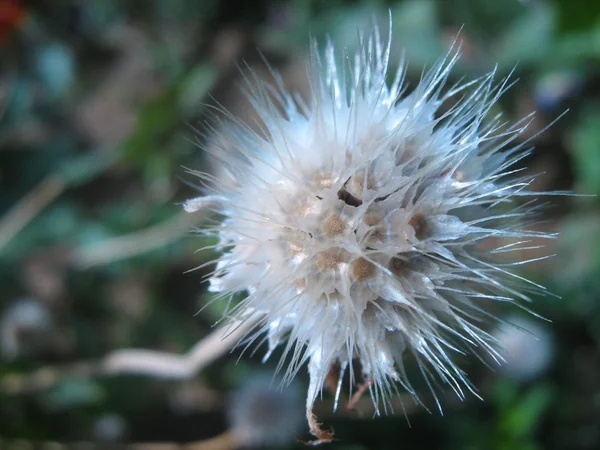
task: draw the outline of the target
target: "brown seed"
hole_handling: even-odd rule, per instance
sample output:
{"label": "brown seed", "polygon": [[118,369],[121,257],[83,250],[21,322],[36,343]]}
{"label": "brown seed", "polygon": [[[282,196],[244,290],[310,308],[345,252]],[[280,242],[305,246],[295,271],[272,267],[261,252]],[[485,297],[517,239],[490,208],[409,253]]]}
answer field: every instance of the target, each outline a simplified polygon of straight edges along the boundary
{"label": "brown seed", "polygon": [[417,213],[409,220],[408,224],[414,228],[416,239],[422,240],[427,237],[429,230],[426,218],[423,214]]}
{"label": "brown seed", "polygon": [[366,213],[363,218],[364,223],[370,226],[374,226],[378,224],[382,221],[382,217],[380,214],[374,213]]}
{"label": "brown seed", "polygon": [[397,257],[393,257],[388,266],[389,268],[394,274],[399,275],[401,274],[408,269],[409,265],[409,264],[408,260],[401,258]]}
{"label": "brown seed", "polygon": [[405,252],[399,253],[389,261],[388,267],[395,275],[406,275],[410,271],[415,269],[415,266],[422,257],[418,252],[408,251],[410,252]]}
{"label": "brown seed", "polygon": [[331,213],[323,222],[321,228],[326,235],[330,237],[343,234],[346,228],[346,223],[341,217],[338,213]]}
{"label": "brown seed", "polygon": [[298,290],[303,291],[307,286],[307,279],[305,278],[299,278],[294,281],[294,282]]}
{"label": "brown seed", "polygon": [[364,170],[352,176],[348,181],[348,186],[353,192],[358,194],[362,194],[366,180],[367,185],[367,189],[372,190],[377,188],[377,182],[373,174],[369,173],[365,176]]}
{"label": "brown seed", "polygon": [[307,216],[311,214],[313,210],[313,206],[308,198],[300,198],[295,204],[290,211],[292,215],[297,216],[303,217]]}
{"label": "brown seed", "polygon": [[376,271],[375,265],[366,259],[361,257],[353,261],[350,266],[350,273],[353,279],[360,282],[365,281],[371,278],[375,275]]}
{"label": "brown seed", "polygon": [[350,206],[357,207],[363,204],[362,199],[359,198],[350,193],[346,188],[342,188],[337,192],[338,199],[342,200],[345,203]]}
{"label": "brown seed", "polygon": [[406,164],[410,161],[414,159],[415,155],[417,154],[418,148],[417,144],[414,139],[407,139],[403,146],[399,147],[396,154],[396,165],[398,166]]}
{"label": "brown seed", "polygon": [[334,269],[341,263],[347,262],[349,258],[349,254],[346,250],[339,248],[330,248],[330,249],[320,252],[316,255],[315,260],[315,264],[319,270],[323,270]]}

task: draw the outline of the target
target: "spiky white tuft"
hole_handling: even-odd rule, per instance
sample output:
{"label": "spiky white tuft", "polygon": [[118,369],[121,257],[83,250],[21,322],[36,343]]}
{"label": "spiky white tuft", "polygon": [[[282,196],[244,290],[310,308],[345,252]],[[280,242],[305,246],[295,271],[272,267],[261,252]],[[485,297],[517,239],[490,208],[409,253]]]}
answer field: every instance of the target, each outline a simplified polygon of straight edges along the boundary
{"label": "spiky white tuft", "polygon": [[[198,172],[211,192],[186,204],[186,211],[218,207],[225,220],[207,231],[217,233],[222,254],[210,279],[210,290],[224,300],[244,291],[248,295],[227,313],[239,319],[260,314],[263,320],[246,341],[253,341],[266,333],[268,349],[265,359],[281,344],[287,341],[278,367],[289,382],[307,361],[310,380],[306,406],[310,428],[319,443],[331,441],[331,434],[320,429],[311,409],[332,370],[339,370],[335,406],[347,367],[353,384],[358,378],[352,371],[352,360],[357,360],[375,404],[384,405],[400,385],[417,398],[404,369],[403,356],[409,352],[430,387],[441,380],[462,397],[464,388],[474,391],[462,370],[452,361],[451,354],[471,352],[499,360],[495,339],[480,327],[487,315],[481,301],[529,300],[528,289],[516,287],[524,280],[508,271],[508,265],[490,262],[493,254],[512,252],[531,238],[551,236],[523,229],[535,211],[530,201],[511,207],[513,197],[533,195],[526,190],[532,178],[515,178],[514,164],[527,154],[526,141],[517,142],[532,116],[508,126],[499,117],[488,117],[493,106],[509,86],[507,80],[495,85],[493,72],[474,81],[444,88],[459,53],[455,49],[435,65],[408,96],[404,93],[405,64],[400,65],[390,86],[387,82],[391,38],[382,42],[377,29],[367,38],[361,37],[356,55],[343,54],[340,63],[330,42],[322,60],[315,42],[309,58],[310,96],[307,104],[285,90],[276,72],[273,85],[257,81],[248,95],[261,121],[258,133],[235,117],[217,133],[225,144],[208,150],[224,167],[220,178]],[[512,243],[483,251],[481,243],[488,238],[510,238]]]}

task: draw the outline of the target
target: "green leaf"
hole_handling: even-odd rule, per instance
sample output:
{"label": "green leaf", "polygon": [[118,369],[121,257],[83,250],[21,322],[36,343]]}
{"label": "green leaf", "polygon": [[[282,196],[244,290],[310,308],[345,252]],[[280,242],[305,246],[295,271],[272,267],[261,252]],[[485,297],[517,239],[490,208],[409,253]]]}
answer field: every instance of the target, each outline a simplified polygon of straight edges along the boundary
{"label": "green leaf", "polygon": [[513,22],[503,35],[499,43],[497,51],[497,59],[500,66],[507,68],[512,68],[517,62],[520,66],[537,62],[539,61],[548,53],[553,41],[555,15],[555,11],[548,5],[543,3],[531,8],[528,12],[518,19]]}
{"label": "green leaf", "polygon": [[441,32],[437,15],[437,3],[430,0],[410,0],[400,4],[392,9],[392,21],[394,41],[402,43],[402,47],[406,52],[406,57],[411,67],[418,71],[427,65],[430,65],[439,59],[446,51],[441,40]]}
{"label": "green leaf", "polygon": [[582,112],[581,118],[574,131],[572,137],[573,154],[576,174],[578,182],[583,185],[584,191],[589,194],[600,194],[600,158],[600,105],[595,105]]}
{"label": "green leaf", "polygon": [[44,403],[47,408],[54,410],[58,410],[89,405],[94,405],[103,401],[105,397],[104,392],[100,386],[93,380],[81,378],[67,378],[60,381],[44,398]]}
{"label": "green leaf", "polygon": [[95,150],[78,157],[67,160],[58,170],[59,177],[64,180],[71,187],[85,183],[111,166],[117,159],[118,155],[114,152],[110,152],[103,150]]}
{"label": "green leaf", "polygon": [[181,109],[185,112],[194,112],[200,105],[200,104],[216,81],[218,76],[218,71],[216,66],[208,64],[200,64],[191,70],[184,79],[179,90],[178,101]]}
{"label": "green leaf", "polygon": [[514,438],[523,438],[533,433],[539,423],[542,415],[551,403],[554,393],[552,389],[547,385],[542,384],[534,387],[519,398],[518,402],[510,409],[504,417],[500,425],[504,432]]}
{"label": "green leaf", "polygon": [[508,379],[503,378],[499,378],[495,384],[492,399],[497,408],[501,410],[505,410],[509,408],[514,403],[518,396],[518,387],[516,383]]}
{"label": "green leaf", "polygon": [[600,2],[591,0],[585,1],[563,0],[555,0],[556,7],[558,14],[558,32],[562,34],[566,34],[574,32],[585,31],[595,26],[600,20]]}

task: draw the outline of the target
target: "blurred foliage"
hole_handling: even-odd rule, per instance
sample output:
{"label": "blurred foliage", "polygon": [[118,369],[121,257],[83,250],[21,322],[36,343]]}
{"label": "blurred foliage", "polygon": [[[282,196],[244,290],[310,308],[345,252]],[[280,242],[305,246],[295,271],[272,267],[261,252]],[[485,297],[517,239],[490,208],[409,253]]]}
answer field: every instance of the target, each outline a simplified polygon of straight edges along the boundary
{"label": "blurred foliage", "polygon": [[[156,441],[183,442],[212,437],[225,430],[227,395],[261,368],[259,354],[238,360],[240,350],[216,363],[187,383],[137,377],[91,378],[70,374],[48,388],[9,392],[9,382],[41,368],[97,358],[117,348],[134,346],[183,353],[208,332],[224,306],[217,302],[195,315],[211,299],[201,282],[211,266],[183,273],[212,259],[210,252],[193,253],[211,241],[189,233],[194,222],[180,219],[180,203],[196,194],[196,180],[184,167],[210,171],[200,149],[210,142],[195,130],[214,117],[217,104],[246,119],[250,113],[238,87],[243,82],[239,67],[249,66],[265,74],[261,54],[281,72],[286,85],[301,92],[307,88],[301,63],[310,35],[352,46],[358,30],[377,20],[387,30],[388,10],[393,20],[394,60],[405,50],[412,87],[424,67],[443,55],[455,39],[461,40],[463,55],[453,79],[481,75],[498,65],[498,79],[515,69],[512,77],[521,79],[501,101],[506,117],[513,119],[538,109],[529,137],[537,134],[568,108],[570,112],[533,140],[537,150],[523,164],[540,175],[536,190],[571,190],[579,194],[600,195],[600,2],[589,0],[453,0],[355,1],[277,0],[244,1],[142,0],[33,1],[0,0],[0,331],[0,441],[123,442]],[[443,417],[416,407],[406,411],[411,427],[400,410],[392,417],[372,419],[342,414],[321,416],[341,440],[331,446],[345,450],[413,448],[484,449],[597,449],[600,445],[600,206],[597,197],[552,197],[544,226],[562,233],[548,251],[557,257],[525,267],[526,274],[563,298],[540,298],[532,308],[551,321],[553,364],[526,382],[495,373],[473,362],[467,369],[485,401],[469,396],[464,403],[449,401]]]}

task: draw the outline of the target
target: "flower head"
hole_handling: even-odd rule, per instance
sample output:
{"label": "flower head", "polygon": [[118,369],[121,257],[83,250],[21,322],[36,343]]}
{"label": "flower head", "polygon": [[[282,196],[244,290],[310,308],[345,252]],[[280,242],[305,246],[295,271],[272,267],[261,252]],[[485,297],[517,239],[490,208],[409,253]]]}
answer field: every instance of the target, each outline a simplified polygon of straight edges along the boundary
{"label": "flower head", "polygon": [[[530,237],[548,235],[522,230],[520,224],[534,212],[530,203],[511,207],[512,198],[525,195],[530,178],[515,179],[513,165],[525,155],[524,143],[514,144],[529,122],[529,117],[509,126],[488,114],[508,86],[506,79],[496,86],[493,72],[474,81],[446,88],[446,82],[459,54],[454,50],[429,70],[411,93],[405,94],[405,65],[389,71],[391,36],[384,42],[376,29],[368,38],[360,37],[357,53],[338,56],[330,42],[322,59],[314,42],[309,59],[310,95],[306,102],[286,91],[276,72],[274,85],[258,81],[248,95],[261,121],[258,132],[234,117],[218,132],[224,145],[207,149],[225,169],[220,179],[199,172],[211,193],[185,203],[188,211],[217,206],[225,220],[207,231],[218,234],[221,254],[210,280],[210,290],[225,300],[242,291],[248,295],[228,313],[237,318],[259,315],[263,318],[250,340],[266,334],[269,356],[279,345],[284,345],[279,367],[289,382],[306,362],[311,380],[306,401],[310,431],[323,443],[332,437],[320,428],[311,411],[315,400],[336,369],[338,399],[344,373],[349,368],[351,383],[364,381],[375,403],[384,405],[399,386],[417,397],[404,369],[404,356],[410,354],[429,386],[441,380],[462,397],[464,389],[473,390],[462,370],[453,362],[452,354],[469,352],[490,354],[499,360],[494,338],[480,327],[486,315],[482,302],[530,299],[514,285],[520,279],[503,265],[489,262],[494,253],[508,253]],[[481,242],[488,238],[514,238],[511,244],[483,251]],[[359,361],[362,373],[354,374],[352,360]]]}

